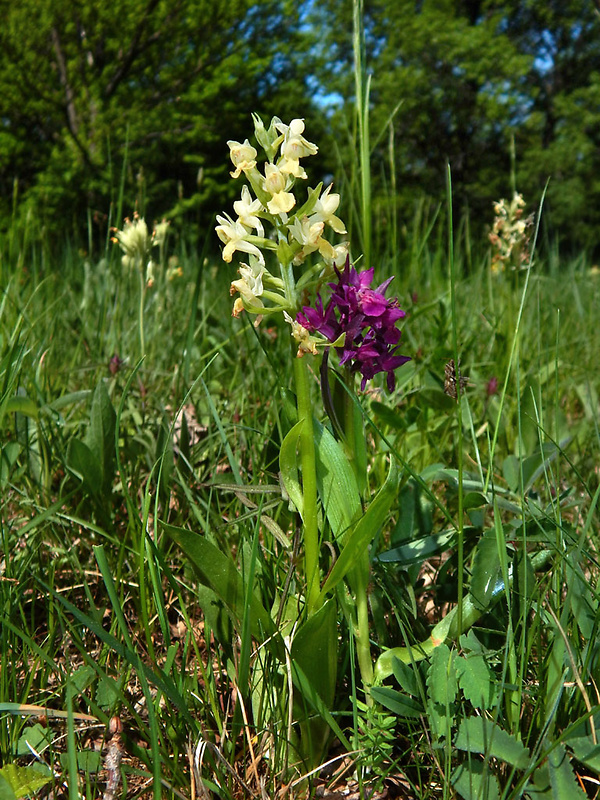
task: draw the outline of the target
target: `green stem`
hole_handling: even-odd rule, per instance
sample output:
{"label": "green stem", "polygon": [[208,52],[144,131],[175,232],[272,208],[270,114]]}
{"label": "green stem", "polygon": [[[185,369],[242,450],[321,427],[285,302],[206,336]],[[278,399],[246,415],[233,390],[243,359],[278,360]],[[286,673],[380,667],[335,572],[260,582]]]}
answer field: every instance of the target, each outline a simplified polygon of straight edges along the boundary
{"label": "green stem", "polygon": [[139,323],[139,331],[141,352],[139,357],[144,357],[145,353],[144,315],[144,309],[146,285],[145,277],[143,265],[141,265],[139,270],[140,278],[140,290]]}
{"label": "green stem", "polygon": [[294,358],[294,374],[297,397],[298,420],[303,422],[300,435],[300,457],[302,474],[304,541],[305,575],[307,587],[307,603],[308,617],[312,616],[319,608],[320,583],[319,578],[319,535],[317,511],[317,496],[316,463],[312,409],[309,380],[308,366],[305,358]]}
{"label": "green stem", "polygon": [[370,568],[368,553],[365,552],[360,562],[353,571],[352,580],[354,591],[357,616],[357,622],[355,636],[358,662],[362,680],[366,693],[368,704],[372,702],[367,689],[373,684],[373,663],[370,646],[368,604],[368,587]]}
{"label": "green stem", "polygon": [[[356,613],[355,635],[357,658],[363,685],[366,690],[372,685],[373,679],[373,664],[370,647],[369,613],[368,602],[368,588],[370,576],[370,564],[369,555],[366,550],[348,576],[348,582],[354,592]],[[345,449],[356,477],[360,492],[365,494],[366,484],[359,462],[357,449],[362,446],[357,440],[357,427],[355,417],[357,412],[353,397],[348,391],[343,391]],[[346,368],[344,377],[347,387],[354,387],[354,378],[350,370]],[[369,693],[366,691],[367,701],[370,705],[371,701]]]}

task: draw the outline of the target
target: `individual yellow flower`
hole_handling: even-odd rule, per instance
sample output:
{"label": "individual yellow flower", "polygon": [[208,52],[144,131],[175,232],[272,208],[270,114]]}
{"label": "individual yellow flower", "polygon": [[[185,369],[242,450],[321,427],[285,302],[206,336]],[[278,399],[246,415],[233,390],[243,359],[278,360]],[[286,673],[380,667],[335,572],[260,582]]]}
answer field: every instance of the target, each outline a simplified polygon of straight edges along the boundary
{"label": "individual yellow flower", "polygon": [[228,263],[232,260],[233,252],[238,251],[245,252],[253,255],[257,257],[260,263],[264,264],[264,256],[258,247],[254,244],[245,238],[249,235],[247,230],[239,220],[234,221],[226,214],[223,216],[217,214],[217,220],[219,224],[215,229],[220,239],[225,245],[222,254],[223,260]]}
{"label": "individual yellow flower", "polygon": [[286,190],[288,188],[285,174],[274,164],[267,163],[265,166],[265,177],[263,183],[264,190],[273,197],[267,204],[267,208],[271,214],[275,214],[287,213],[293,208],[296,202],[294,195]]}
{"label": "individual yellow flower", "polygon": [[236,168],[235,171],[230,173],[233,178],[238,178],[242,171],[248,171],[256,167],[256,162],[257,150],[250,144],[248,138],[242,143],[230,139],[227,143],[230,149],[230,155],[232,162]]}
{"label": "individual yellow flower", "polygon": [[307,179],[307,175],[304,169],[300,165],[299,160],[284,156],[278,160],[277,165],[281,172],[293,176],[294,178]]}
{"label": "individual yellow flower", "polygon": [[327,224],[338,234],[343,234],[347,232],[344,224],[341,219],[334,214],[338,207],[340,202],[340,195],[336,193],[330,194],[332,183],[325,190],[316,202],[313,212],[310,217],[311,222],[322,221]]}
{"label": "individual yellow flower", "polygon": [[293,119],[289,125],[279,122],[276,126],[279,131],[284,134],[284,140],[281,146],[281,155],[286,158],[295,160],[312,155],[315,155],[318,151],[318,147],[314,144],[307,141],[303,135],[305,127],[303,119]]}
{"label": "individual yellow flower", "polygon": [[238,221],[248,229],[256,229],[257,235],[264,236],[264,228],[262,222],[257,215],[264,209],[259,199],[252,200],[252,196],[247,185],[242,187],[241,200],[234,202],[233,207],[238,216]]}
{"label": "individual yellow flower", "polygon": [[317,250],[325,259],[332,260],[336,257],[336,253],[332,245],[322,236],[325,223],[321,221],[312,222],[311,218],[305,216],[300,220],[296,219],[289,225],[289,229],[293,237],[303,248],[297,253],[294,259],[295,263],[302,263],[307,255]]}
{"label": "individual yellow flower", "polygon": [[[238,271],[241,278],[231,283],[230,294],[234,295],[237,291],[244,299],[253,304],[257,303],[259,298],[263,293],[263,284],[262,280],[263,276],[267,271],[264,265],[251,259],[251,265],[241,263]],[[262,305],[262,300],[259,304]]]}

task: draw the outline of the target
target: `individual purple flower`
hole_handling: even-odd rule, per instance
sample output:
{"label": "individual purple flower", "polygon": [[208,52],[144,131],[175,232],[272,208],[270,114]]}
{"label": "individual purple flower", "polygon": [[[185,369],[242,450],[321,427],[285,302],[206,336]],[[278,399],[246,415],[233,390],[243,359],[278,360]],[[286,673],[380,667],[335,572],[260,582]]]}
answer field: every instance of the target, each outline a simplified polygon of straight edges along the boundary
{"label": "individual purple flower", "polygon": [[329,341],[334,342],[345,334],[344,346],[336,347],[342,365],[347,364],[353,372],[360,372],[362,376],[361,391],[365,388],[366,382],[380,372],[386,372],[388,391],[393,391],[395,384],[394,370],[411,359],[398,353],[401,333],[395,324],[406,315],[399,306],[397,299],[386,300],[385,292],[393,278],[387,280],[375,289],[371,288],[374,272],[373,268],[358,273],[347,260],[345,268],[341,273],[336,269],[338,281],[329,285],[333,291],[325,309],[320,296],[316,300],[315,308],[305,306],[297,316],[297,321],[311,332],[317,331]]}

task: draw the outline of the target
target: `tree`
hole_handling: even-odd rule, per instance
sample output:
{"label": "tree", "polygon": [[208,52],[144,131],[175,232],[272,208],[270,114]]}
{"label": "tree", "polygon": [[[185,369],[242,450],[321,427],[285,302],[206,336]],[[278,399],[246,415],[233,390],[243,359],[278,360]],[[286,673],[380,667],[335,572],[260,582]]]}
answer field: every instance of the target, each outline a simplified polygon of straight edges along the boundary
{"label": "tree", "polygon": [[[554,228],[577,245],[591,245],[598,235],[598,193],[600,117],[599,89],[600,51],[600,16],[587,0],[569,2],[464,0],[364,0],[364,22],[368,69],[371,73],[371,128],[375,174],[380,176],[381,207],[389,219],[390,157],[393,152],[398,206],[404,219],[412,214],[413,200],[424,195],[445,201],[446,164],[450,165],[456,210],[469,209],[471,220],[485,242],[482,227],[491,220],[493,200],[513,193],[511,146],[516,141],[517,185],[531,205],[539,201],[546,181],[550,176],[549,217]],[[352,1],[320,0],[314,11],[319,30],[327,34],[312,66],[324,96],[346,99],[332,107],[332,120],[339,130],[352,128],[353,105],[352,44]],[[348,163],[352,154],[345,152],[343,162]]]}
{"label": "tree", "polygon": [[24,0],[18,4],[0,0],[3,24],[0,28],[0,193],[4,203],[1,215],[6,220],[15,185],[30,214],[54,226],[82,225],[89,207],[100,221],[119,197],[124,175],[123,213],[131,213],[135,205],[149,216],[193,210],[206,226],[231,190],[227,181],[228,155],[225,139],[245,136],[251,126],[250,112],[304,115],[306,92],[294,64],[299,14],[288,0],[115,0],[109,4],[94,0]]}

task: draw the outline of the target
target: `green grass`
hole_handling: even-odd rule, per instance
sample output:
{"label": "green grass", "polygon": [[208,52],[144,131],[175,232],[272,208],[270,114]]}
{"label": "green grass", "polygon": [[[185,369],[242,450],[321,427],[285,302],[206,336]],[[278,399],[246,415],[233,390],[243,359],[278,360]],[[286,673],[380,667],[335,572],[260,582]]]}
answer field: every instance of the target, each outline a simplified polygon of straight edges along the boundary
{"label": "green grass", "polygon": [[[279,389],[291,380],[287,334],[281,326],[230,319],[229,267],[180,254],[183,276],[167,282],[162,272],[145,299],[146,357],[140,361],[136,277],[122,271],[116,252],[105,258],[68,253],[60,263],[40,264],[35,253],[3,266],[6,282],[0,304],[1,535],[0,748],[4,778],[10,765],[29,766],[61,796],[99,797],[108,778],[103,768],[112,717],[122,720],[120,797],[182,797],[201,796],[200,779],[220,797],[241,797],[261,779],[269,797],[303,772],[295,772],[285,730],[256,730],[256,692],[270,703],[268,688],[280,680],[274,657],[264,650],[261,687],[256,685],[256,653],[247,628],[239,631],[164,531],[162,523],[202,533],[212,545],[236,560],[242,574],[254,573],[254,589],[268,609],[293,570],[294,517],[279,488],[277,457],[287,423]],[[352,769],[363,787],[394,777],[420,798],[454,796],[453,781],[466,798],[498,785],[500,797],[562,797],[577,790],[575,770],[593,798],[597,771],[592,718],[598,723],[598,678],[598,377],[596,364],[600,281],[583,260],[534,264],[520,317],[524,275],[491,275],[484,256],[467,271],[457,251],[454,324],[445,243],[409,241],[405,269],[398,270],[394,284],[402,306],[408,309],[404,349],[414,360],[400,371],[395,395],[366,393],[361,400],[370,423],[370,489],[375,492],[385,479],[390,450],[404,466],[400,494],[373,549],[373,561],[370,603],[373,658],[388,646],[404,648],[386,683],[386,705],[365,706],[356,687],[354,655],[343,614],[338,621],[341,666],[334,716],[355,752]],[[424,659],[417,646],[457,601],[460,587],[478,597],[473,622],[463,608],[465,629]],[[469,385],[460,407],[442,391],[445,364],[453,357],[454,338]],[[497,379],[497,393],[487,395],[490,379]],[[415,541],[432,548],[420,556]],[[460,558],[456,530],[464,538]],[[322,553],[324,573],[331,555]]]}

